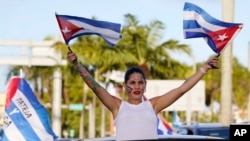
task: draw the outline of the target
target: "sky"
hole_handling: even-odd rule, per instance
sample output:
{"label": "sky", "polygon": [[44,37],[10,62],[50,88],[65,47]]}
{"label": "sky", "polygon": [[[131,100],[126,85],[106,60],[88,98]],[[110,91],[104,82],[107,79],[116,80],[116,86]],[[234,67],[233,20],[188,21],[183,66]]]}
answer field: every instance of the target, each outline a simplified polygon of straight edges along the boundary
{"label": "sky", "polygon": [[[183,54],[175,53],[173,57],[184,63],[192,65],[194,58],[196,62],[206,61],[209,56],[215,54],[208,46],[202,38],[184,39],[183,34],[182,22],[183,20],[183,7],[185,2],[190,2],[197,5],[215,18],[222,20],[222,0],[104,0],[42,0],[38,1],[30,0],[26,0],[22,1],[18,0],[13,0],[9,1],[5,0],[0,0],[0,15],[1,19],[0,30],[0,41],[10,40],[43,41],[46,36],[61,36],[57,22],[55,17],[55,13],[60,14],[84,17],[89,18],[95,17],[99,20],[101,20],[124,24],[125,17],[124,16],[129,13],[135,16],[141,24],[148,24],[154,20],[159,20],[166,26],[162,36],[162,41],[166,41],[170,39],[178,40],[180,44],[186,44],[190,46],[193,54],[193,58],[187,56]],[[248,0],[235,0],[234,19],[234,23],[244,23],[243,28],[233,40],[233,54],[243,66],[248,67],[248,43],[250,38],[248,34],[250,30],[250,7],[249,9],[250,1]],[[4,93],[7,87],[6,78],[10,66],[0,64],[0,93]],[[1,50],[0,55],[0,59],[19,51],[19,50],[0,45]]]}

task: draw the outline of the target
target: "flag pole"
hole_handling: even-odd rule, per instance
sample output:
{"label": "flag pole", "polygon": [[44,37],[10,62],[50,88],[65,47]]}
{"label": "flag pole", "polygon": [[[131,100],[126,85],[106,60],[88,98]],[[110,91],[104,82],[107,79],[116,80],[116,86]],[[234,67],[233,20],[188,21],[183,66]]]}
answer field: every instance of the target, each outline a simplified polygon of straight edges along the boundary
{"label": "flag pole", "polygon": [[72,51],[69,45],[67,45],[69,53],[70,52],[72,52]]}

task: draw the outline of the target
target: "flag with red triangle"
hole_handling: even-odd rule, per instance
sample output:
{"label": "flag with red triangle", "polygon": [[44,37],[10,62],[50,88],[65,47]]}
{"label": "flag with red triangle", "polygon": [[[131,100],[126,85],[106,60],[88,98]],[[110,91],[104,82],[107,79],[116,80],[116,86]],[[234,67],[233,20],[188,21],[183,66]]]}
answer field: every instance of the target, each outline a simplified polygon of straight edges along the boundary
{"label": "flag with red triangle", "polygon": [[198,6],[194,4],[186,2],[184,6],[183,22],[184,38],[188,39],[189,38],[194,38],[203,37],[209,46],[215,53],[220,54],[225,48],[234,39],[238,32],[242,29],[243,25],[242,23],[232,23],[221,21],[209,15],[208,13]]}
{"label": "flag with red triangle", "polygon": [[101,21],[89,19],[81,17],[66,15],[57,15],[56,13],[56,18],[60,28],[60,30],[67,45],[69,44],[69,41],[77,37],[85,35],[92,35],[94,34],[102,37],[109,45],[113,47],[121,38],[120,29],[121,31],[121,24],[104,21]]}

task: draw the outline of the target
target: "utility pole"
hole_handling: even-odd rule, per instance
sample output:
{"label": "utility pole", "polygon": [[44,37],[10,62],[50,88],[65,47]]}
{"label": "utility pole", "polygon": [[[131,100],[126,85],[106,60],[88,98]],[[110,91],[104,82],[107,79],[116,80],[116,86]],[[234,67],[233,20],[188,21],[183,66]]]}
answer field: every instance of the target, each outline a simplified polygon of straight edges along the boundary
{"label": "utility pole", "polygon": [[[250,121],[250,91],[248,94],[247,107],[247,121]],[[250,42],[248,42],[248,70],[250,73]]]}
{"label": "utility pole", "polygon": [[[220,122],[224,125],[229,125],[233,122],[232,105],[232,58],[232,43],[230,43],[225,49],[223,52],[222,56],[221,75],[221,101],[220,118]],[[223,21],[229,22],[233,22],[234,20],[234,0],[222,0],[222,13]]]}

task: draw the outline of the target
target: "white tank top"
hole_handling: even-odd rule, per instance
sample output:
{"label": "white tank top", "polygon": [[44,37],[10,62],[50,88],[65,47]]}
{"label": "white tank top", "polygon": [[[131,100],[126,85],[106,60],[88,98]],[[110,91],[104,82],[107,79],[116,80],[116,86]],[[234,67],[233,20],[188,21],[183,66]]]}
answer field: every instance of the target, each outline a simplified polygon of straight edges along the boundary
{"label": "white tank top", "polygon": [[157,139],[157,117],[150,102],[151,101],[146,100],[137,105],[129,104],[128,102],[124,101],[121,103],[117,117],[115,118],[114,122],[116,129],[116,140],[134,140],[153,139]]}

